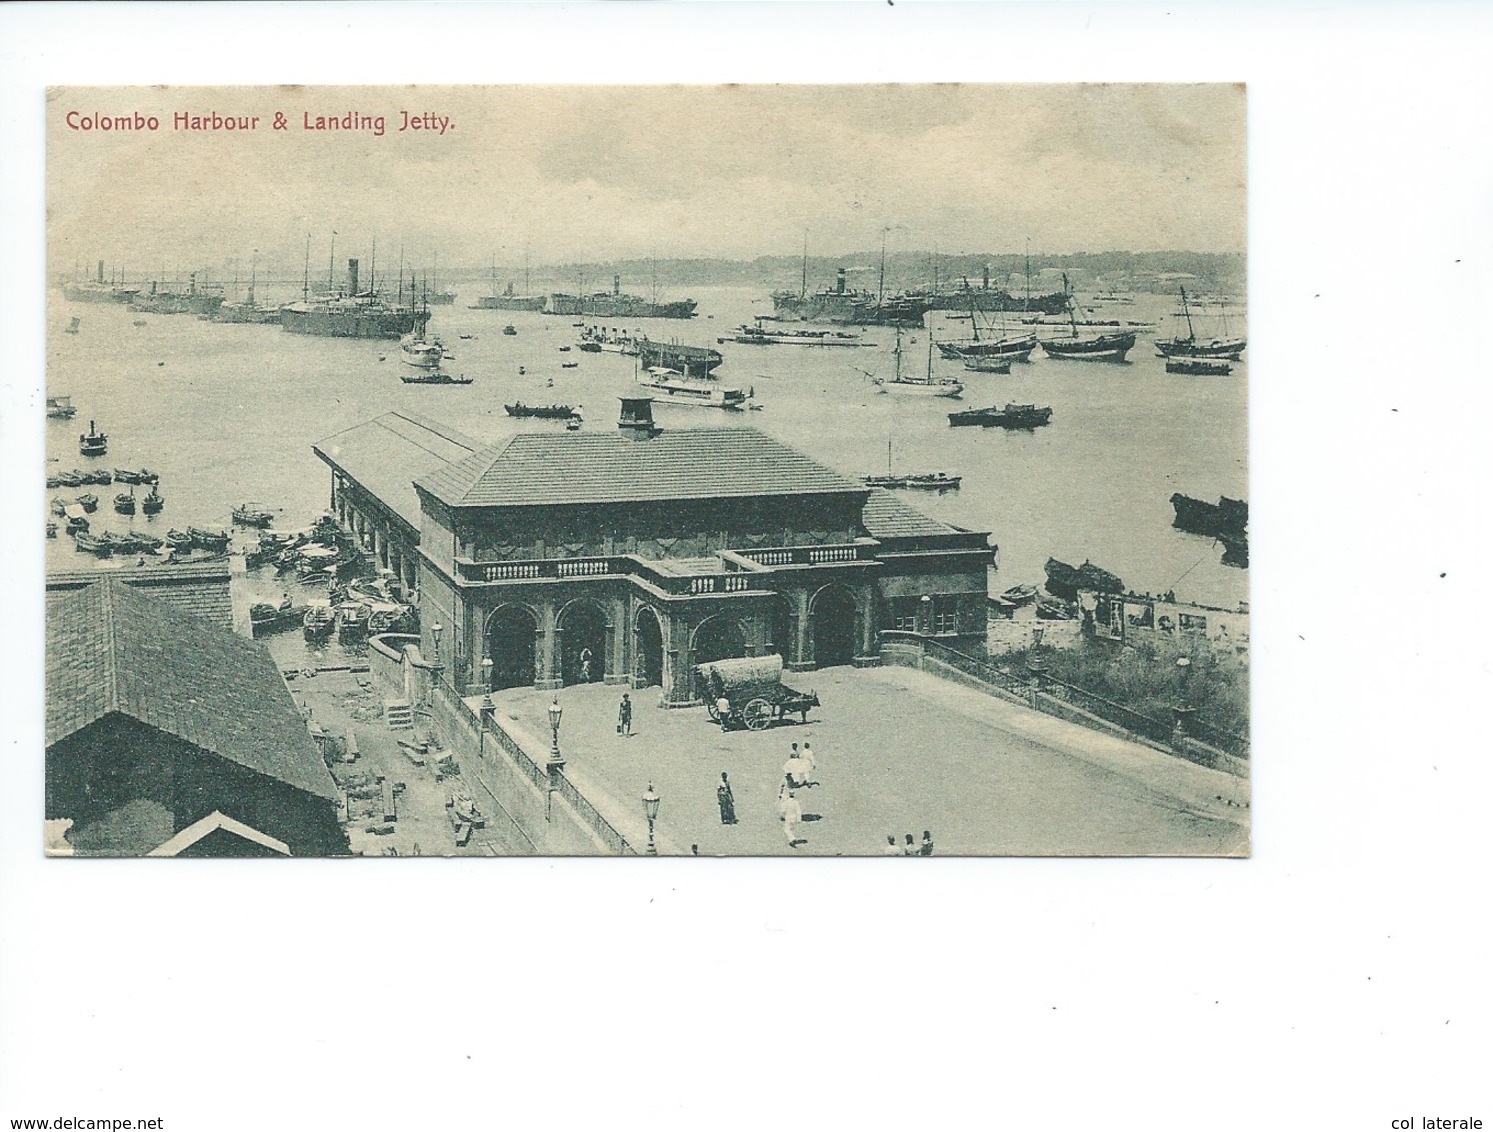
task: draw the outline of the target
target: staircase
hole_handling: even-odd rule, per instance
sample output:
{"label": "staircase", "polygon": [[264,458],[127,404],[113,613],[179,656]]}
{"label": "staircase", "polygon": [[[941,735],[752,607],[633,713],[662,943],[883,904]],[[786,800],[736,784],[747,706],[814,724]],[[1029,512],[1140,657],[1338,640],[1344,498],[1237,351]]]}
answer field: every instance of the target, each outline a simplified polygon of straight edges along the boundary
{"label": "staircase", "polygon": [[397,699],[385,699],[383,706],[385,719],[389,730],[412,730],[414,725],[412,707],[409,701]]}

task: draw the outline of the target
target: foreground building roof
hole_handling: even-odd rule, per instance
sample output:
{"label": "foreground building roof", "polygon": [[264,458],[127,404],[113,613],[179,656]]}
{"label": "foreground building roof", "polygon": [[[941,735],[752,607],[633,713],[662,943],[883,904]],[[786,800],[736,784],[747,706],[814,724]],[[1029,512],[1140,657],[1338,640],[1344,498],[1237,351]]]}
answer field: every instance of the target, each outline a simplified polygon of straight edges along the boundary
{"label": "foreground building roof", "polygon": [[168,566],[156,564],[138,568],[132,567],[104,572],[94,569],[49,572],[45,582],[49,617],[53,602],[60,599],[62,594],[95,584],[105,577],[128,584],[137,590],[224,630],[232,630],[234,621],[230,589],[230,568],[227,561]]}
{"label": "foreground building roof", "polygon": [[114,578],[104,578],[89,586],[50,593],[46,626],[46,743],[48,748],[110,714],[121,713],[246,768],[334,801],[338,793],[272,658],[262,646],[211,626]]}
{"label": "foreground building roof", "polygon": [[341,470],[398,514],[416,531],[421,526],[420,503],[412,482],[439,468],[462,461],[482,447],[479,442],[454,429],[419,415],[392,411],[321,440],[312,449],[325,462]]}
{"label": "foreground building roof", "polygon": [[565,504],[593,504],[866,492],[867,488],[754,428],[721,427],[661,431],[644,440],[618,432],[523,434],[423,475],[417,486],[452,507],[514,507]]}

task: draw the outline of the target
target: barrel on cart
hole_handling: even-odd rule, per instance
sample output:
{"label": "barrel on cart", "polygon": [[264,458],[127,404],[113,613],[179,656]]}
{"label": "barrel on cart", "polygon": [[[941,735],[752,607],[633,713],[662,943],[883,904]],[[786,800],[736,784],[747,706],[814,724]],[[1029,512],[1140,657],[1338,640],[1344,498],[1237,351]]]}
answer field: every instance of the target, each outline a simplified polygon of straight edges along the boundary
{"label": "barrel on cart", "polygon": [[762,730],[796,712],[806,723],[808,710],[821,704],[814,692],[804,693],[782,683],[783,657],[774,654],[766,656],[723,660],[697,666],[706,690],[706,702],[710,716],[725,729],[741,727],[751,730]]}

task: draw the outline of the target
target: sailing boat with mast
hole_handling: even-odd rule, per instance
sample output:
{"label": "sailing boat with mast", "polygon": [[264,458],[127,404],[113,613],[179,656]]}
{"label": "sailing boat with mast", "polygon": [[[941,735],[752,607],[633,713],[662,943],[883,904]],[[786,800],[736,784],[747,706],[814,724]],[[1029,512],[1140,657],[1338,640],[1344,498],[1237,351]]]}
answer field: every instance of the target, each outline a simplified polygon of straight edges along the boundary
{"label": "sailing boat with mast", "polygon": [[909,375],[904,376],[901,369],[902,351],[901,332],[899,327],[894,350],[895,370],[893,378],[879,381],[883,392],[956,398],[961,396],[964,388],[963,384],[953,379],[934,378],[932,368],[934,341],[930,331],[926,375],[921,377]]}
{"label": "sailing boat with mast", "polygon": [[[1124,362],[1127,352],[1135,346],[1137,336],[1134,331],[1105,332],[1081,338],[1073,311],[1069,308],[1070,336],[1043,340],[1041,344],[1045,353],[1051,357],[1069,360],[1080,360],[1114,362]],[[1065,292],[1068,288],[1067,274],[1063,273]]]}
{"label": "sailing boat with mast", "polygon": [[893,442],[889,435],[887,443],[887,473],[883,475],[865,475],[860,478],[866,486],[894,489],[930,490],[940,492],[959,489],[963,476],[948,474],[942,471],[894,474],[892,470],[893,464]]}
{"label": "sailing boat with mast", "polygon": [[1003,315],[997,337],[981,339],[978,310],[972,303],[969,309],[972,333],[972,339],[939,343],[938,348],[945,357],[954,360],[963,360],[968,369],[984,372],[1006,373],[1013,362],[1027,362],[1039,343],[1035,333],[1008,334]]}
{"label": "sailing boat with mast", "polygon": [[1156,341],[1157,356],[1168,358],[1176,357],[1225,359],[1238,362],[1247,344],[1246,338],[1229,336],[1226,315],[1220,307],[1220,333],[1218,337],[1205,341],[1197,337],[1185,287],[1179,285],[1181,304],[1180,316],[1186,320],[1188,334],[1170,339]]}

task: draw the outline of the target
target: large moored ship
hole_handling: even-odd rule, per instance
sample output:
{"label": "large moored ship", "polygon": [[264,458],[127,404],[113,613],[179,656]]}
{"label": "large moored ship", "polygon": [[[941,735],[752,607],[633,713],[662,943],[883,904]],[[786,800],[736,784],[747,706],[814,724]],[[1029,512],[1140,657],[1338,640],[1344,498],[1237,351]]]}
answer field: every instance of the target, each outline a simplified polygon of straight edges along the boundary
{"label": "large moored ship", "polygon": [[346,294],[313,299],[308,297],[280,308],[280,323],[287,332],[310,335],[355,338],[399,339],[408,334],[421,334],[429,317],[428,311],[413,305],[390,305],[373,290],[359,292],[359,260],[348,259],[348,285]]}
{"label": "large moored ship", "polygon": [[828,322],[852,325],[920,326],[929,304],[925,297],[913,295],[879,296],[875,293],[847,288],[845,268],[838,271],[835,285],[812,293],[781,291],[772,293],[775,316],[781,319]]}
{"label": "large moored ship", "polygon": [[209,285],[198,288],[195,273],[190,278],[187,291],[167,291],[152,281],[149,291],[132,295],[128,302],[129,309],[136,312],[163,314],[195,314],[211,318],[226,301],[222,286]]}
{"label": "large moored ship", "polygon": [[139,289],[113,285],[106,282],[104,276],[104,260],[99,260],[97,266],[97,281],[86,280],[63,283],[63,294],[69,301],[102,303],[111,302],[128,302],[137,295]]}
{"label": "large moored ship", "polygon": [[692,299],[662,303],[620,292],[620,276],[614,276],[612,291],[583,295],[556,293],[550,296],[547,314],[605,318],[663,318],[686,319],[694,317],[698,303]]}

